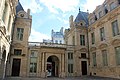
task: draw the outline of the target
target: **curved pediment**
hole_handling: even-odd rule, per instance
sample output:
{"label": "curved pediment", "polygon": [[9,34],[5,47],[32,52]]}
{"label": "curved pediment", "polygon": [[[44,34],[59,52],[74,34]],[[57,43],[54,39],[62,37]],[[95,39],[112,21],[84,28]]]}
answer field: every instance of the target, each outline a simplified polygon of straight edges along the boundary
{"label": "curved pediment", "polygon": [[96,49],[96,47],[92,47],[91,46],[90,51],[95,51]]}
{"label": "curved pediment", "polygon": [[25,47],[25,46],[19,43],[15,43],[14,42],[13,47]]}
{"label": "curved pediment", "polygon": [[105,43],[103,43],[99,45],[98,48],[101,49],[106,48],[108,45]]}
{"label": "curved pediment", "polygon": [[80,52],[87,52],[87,49],[86,48],[82,48],[81,47]]}
{"label": "curved pediment", "polygon": [[111,44],[114,45],[119,45],[120,43],[120,39],[116,39],[112,41]]}

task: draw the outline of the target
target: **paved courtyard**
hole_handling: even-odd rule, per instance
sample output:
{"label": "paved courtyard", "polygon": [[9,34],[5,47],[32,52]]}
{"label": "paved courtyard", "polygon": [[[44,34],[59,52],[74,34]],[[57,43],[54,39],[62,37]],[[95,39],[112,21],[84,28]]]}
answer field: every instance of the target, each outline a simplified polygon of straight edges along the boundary
{"label": "paved courtyard", "polygon": [[87,76],[83,76],[81,77],[73,77],[59,78],[55,77],[43,78],[27,78],[13,77],[9,77],[4,80],[120,80],[120,79],[116,79],[110,78],[99,77]]}

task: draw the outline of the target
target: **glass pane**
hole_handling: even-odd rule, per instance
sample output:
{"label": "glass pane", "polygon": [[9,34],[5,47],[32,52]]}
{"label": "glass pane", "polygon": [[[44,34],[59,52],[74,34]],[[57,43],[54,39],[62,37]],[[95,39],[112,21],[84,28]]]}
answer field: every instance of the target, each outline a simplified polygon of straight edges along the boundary
{"label": "glass pane", "polygon": [[34,73],[36,73],[37,69],[37,63],[34,63]]}
{"label": "glass pane", "polygon": [[68,64],[68,71],[70,74],[70,64]]}
{"label": "glass pane", "polygon": [[117,65],[120,65],[120,47],[117,47],[115,48],[116,52],[116,59]]}
{"label": "glass pane", "polygon": [[33,72],[33,63],[30,63],[30,72]]}
{"label": "glass pane", "polygon": [[73,64],[71,64],[71,73],[73,73]]}

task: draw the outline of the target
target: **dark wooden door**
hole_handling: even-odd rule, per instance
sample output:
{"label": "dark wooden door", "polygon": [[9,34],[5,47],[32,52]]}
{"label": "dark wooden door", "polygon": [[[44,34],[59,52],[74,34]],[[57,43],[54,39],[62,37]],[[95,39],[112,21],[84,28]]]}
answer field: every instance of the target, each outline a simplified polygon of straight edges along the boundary
{"label": "dark wooden door", "polygon": [[87,75],[87,61],[81,61],[81,63],[82,75]]}
{"label": "dark wooden door", "polygon": [[12,76],[19,76],[20,71],[21,59],[13,59],[12,70]]}

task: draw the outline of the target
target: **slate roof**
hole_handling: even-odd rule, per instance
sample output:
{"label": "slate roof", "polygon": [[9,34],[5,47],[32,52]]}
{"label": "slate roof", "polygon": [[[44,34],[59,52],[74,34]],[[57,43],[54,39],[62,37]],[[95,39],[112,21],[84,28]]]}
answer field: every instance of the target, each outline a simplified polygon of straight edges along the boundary
{"label": "slate roof", "polygon": [[79,12],[75,20],[74,21],[74,22],[78,23],[82,20],[86,22],[86,25],[88,25],[88,13],[86,12],[79,11]]}
{"label": "slate roof", "polygon": [[16,7],[16,13],[17,13],[22,10],[24,11],[24,10],[20,2],[18,0],[18,5]]}

